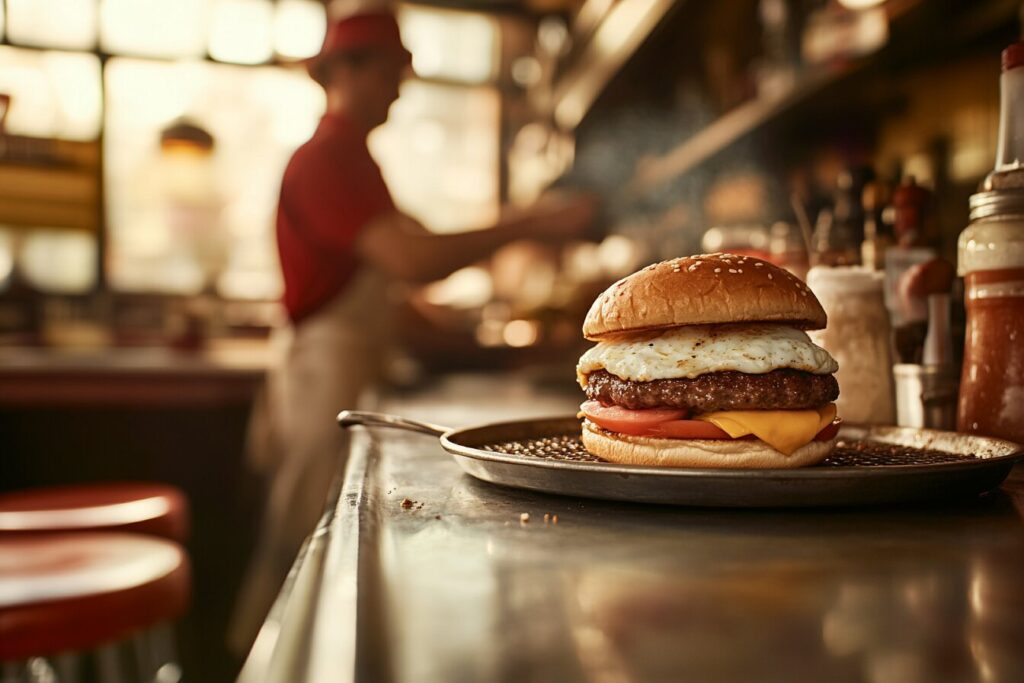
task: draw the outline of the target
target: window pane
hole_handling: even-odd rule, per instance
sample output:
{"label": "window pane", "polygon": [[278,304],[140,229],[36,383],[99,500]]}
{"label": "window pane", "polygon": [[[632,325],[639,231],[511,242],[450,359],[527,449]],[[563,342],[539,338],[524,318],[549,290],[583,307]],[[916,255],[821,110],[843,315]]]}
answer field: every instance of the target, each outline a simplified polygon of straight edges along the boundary
{"label": "window pane", "polygon": [[468,83],[483,83],[493,78],[498,47],[498,28],[495,20],[480,14],[404,6],[399,15],[403,42],[413,55],[413,67],[419,77],[444,79]]}
{"label": "window pane", "polygon": [[7,33],[10,42],[36,46],[73,49],[92,49],[96,44],[97,17],[96,12],[96,0],[7,0],[9,12]]}
{"label": "window pane", "polygon": [[89,291],[97,281],[97,246],[95,236],[90,233],[66,230],[46,229],[34,229],[25,233],[18,258],[19,270],[31,285],[43,291],[55,293],[80,293]]}
{"label": "window pane", "polygon": [[89,140],[98,138],[101,120],[100,62],[94,55],[20,49],[0,46],[0,91],[11,95],[10,109],[6,122],[6,131],[16,135],[77,140]]}
{"label": "window pane", "polygon": [[274,34],[274,44],[276,53],[286,59],[303,59],[316,55],[322,44],[326,28],[326,18],[323,4],[315,0],[279,0],[276,7]]}
{"label": "window pane", "polygon": [[[108,100],[105,148],[109,243],[110,284],[117,289],[191,293],[210,285],[226,296],[238,298],[273,298],[280,294],[280,281],[273,230],[281,173],[294,148],[310,137],[323,109],[324,92],[302,72],[272,67],[239,67],[201,62],[165,63],[119,58],[110,60],[106,72]],[[196,153],[160,145],[161,132],[183,117],[212,135],[213,151]]]}
{"label": "window pane", "polygon": [[206,54],[208,7],[206,0],[101,0],[100,11],[100,44],[105,51],[117,54],[164,57],[198,57]]}
{"label": "window pane", "polygon": [[219,61],[243,64],[259,64],[269,60],[273,53],[273,6],[269,0],[215,0],[212,11],[209,48],[210,56]]}
{"label": "window pane", "polygon": [[491,88],[441,85],[415,80],[403,83],[400,98],[392,107],[389,121],[373,133],[369,142],[397,203],[432,229],[439,231],[453,231],[480,227],[497,219],[499,194],[498,179],[498,132],[500,101],[497,92]]}

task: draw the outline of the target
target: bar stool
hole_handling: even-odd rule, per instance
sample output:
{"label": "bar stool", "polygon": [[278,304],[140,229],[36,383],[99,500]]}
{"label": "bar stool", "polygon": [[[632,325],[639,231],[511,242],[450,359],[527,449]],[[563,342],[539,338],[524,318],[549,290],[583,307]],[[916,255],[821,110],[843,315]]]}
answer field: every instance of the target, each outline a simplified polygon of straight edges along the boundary
{"label": "bar stool", "polygon": [[189,511],[185,495],[173,486],[139,482],[120,482],[114,483],[87,484],[38,488],[0,494],[0,535],[57,531],[112,530],[134,532],[163,537],[182,543],[187,539],[189,527]]}
{"label": "bar stool", "polygon": [[70,534],[17,535],[0,538],[0,681],[42,683],[89,680],[117,683],[124,681],[151,681],[173,683],[181,678],[169,625],[186,610],[190,589],[190,570],[186,553],[178,544],[160,538],[116,532],[81,532]]}

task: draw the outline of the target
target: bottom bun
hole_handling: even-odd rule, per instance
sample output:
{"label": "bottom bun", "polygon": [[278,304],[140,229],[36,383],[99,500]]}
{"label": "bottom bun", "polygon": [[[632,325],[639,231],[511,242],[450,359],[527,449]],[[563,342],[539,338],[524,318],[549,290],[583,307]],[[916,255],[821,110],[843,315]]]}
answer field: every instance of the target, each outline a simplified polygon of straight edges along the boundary
{"label": "bottom bun", "polygon": [[700,468],[794,468],[812,465],[824,460],[832,450],[836,439],[825,441],[813,441],[797,449],[791,455],[785,455],[758,439],[713,440],[691,439],[666,439],[619,434],[599,428],[587,420],[583,422],[582,441],[588,452],[613,463],[649,466]]}

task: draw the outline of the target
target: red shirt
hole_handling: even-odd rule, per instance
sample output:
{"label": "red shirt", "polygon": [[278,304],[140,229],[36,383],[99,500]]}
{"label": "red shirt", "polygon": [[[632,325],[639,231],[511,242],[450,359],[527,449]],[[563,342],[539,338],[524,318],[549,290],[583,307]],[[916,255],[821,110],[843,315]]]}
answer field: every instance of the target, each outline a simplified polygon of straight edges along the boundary
{"label": "red shirt", "polygon": [[355,243],[361,231],[371,220],[395,208],[377,165],[369,154],[366,143],[366,131],[347,119],[336,115],[326,115],[322,120],[312,138],[296,150],[284,173],[277,215],[277,241],[284,283],[283,303],[291,320],[297,322],[314,313],[344,289],[358,267]]}

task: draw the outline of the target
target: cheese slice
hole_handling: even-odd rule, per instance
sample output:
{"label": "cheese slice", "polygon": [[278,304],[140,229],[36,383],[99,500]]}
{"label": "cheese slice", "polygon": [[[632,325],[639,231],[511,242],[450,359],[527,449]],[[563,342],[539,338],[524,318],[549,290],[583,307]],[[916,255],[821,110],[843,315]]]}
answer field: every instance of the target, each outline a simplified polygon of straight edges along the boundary
{"label": "cheese slice", "polygon": [[752,434],[783,454],[789,455],[799,448],[811,442],[817,434],[836,418],[836,405],[831,403],[816,410],[780,411],[757,410],[753,411],[723,411],[697,416],[693,419],[710,422],[735,438]]}

